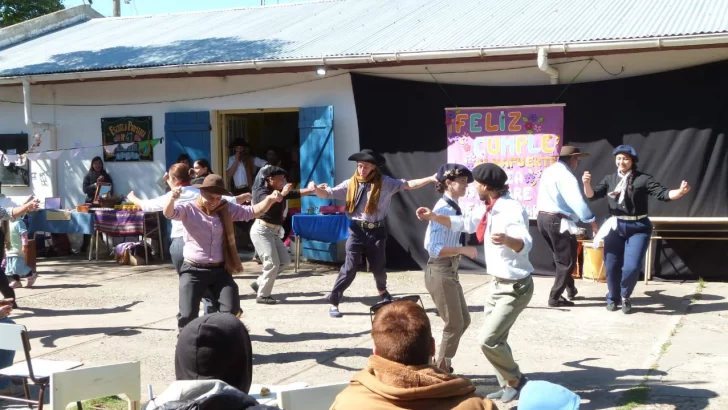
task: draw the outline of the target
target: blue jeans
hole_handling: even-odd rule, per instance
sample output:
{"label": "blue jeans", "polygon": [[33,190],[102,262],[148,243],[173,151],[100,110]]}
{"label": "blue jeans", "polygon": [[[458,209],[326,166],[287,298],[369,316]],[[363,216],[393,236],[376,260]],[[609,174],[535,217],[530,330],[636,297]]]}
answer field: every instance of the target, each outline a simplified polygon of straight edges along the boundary
{"label": "blue jeans", "polygon": [[605,263],[607,272],[607,280],[608,286],[607,303],[619,304],[622,298],[629,298],[635,288],[643,262],[646,251],[649,244],[653,226],[647,217],[637,221],[630,221],[618,220],[617,229],[611,231],[604,240]]}
{"label": "blue jeans", "polygon": [[[0,350],[0,369],[8,367],[12,365],[14,360],[15,351],[4,350]],[[7,379],[0,376],[0,390],[10,385],[11,381]],[[15,323],[7,317],[0,320],[0,324],[13,324]]]}

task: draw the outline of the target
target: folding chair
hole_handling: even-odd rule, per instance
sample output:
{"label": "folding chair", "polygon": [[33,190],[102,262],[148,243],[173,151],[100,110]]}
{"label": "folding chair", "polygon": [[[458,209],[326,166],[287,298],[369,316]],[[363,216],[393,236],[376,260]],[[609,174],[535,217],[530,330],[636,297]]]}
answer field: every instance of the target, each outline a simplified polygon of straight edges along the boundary
{"label": "folding chair", "polygon": [[348,381],[343,383],[338,383],[318,386],[314,386],[291,390],[280,391],[278,403],[280,408],[284,410],[328,410],[334,402],[337,395],[350,384]]}
{"label": "folding chair", "polygon": [[77,408],[81,409],[80,401],[121,394],[127,395],[128,401],[128,410],[136,410],[140,409],[141,393],[140,361],[123,363],[78,369],[53,373],[50,377],[51,399],[51,410],[65,410],[69,403],[77,402]]}
{"label": "folding chair", "polygon": [[[83,363],[68,361],[57,361],[41,359],[30,359],[30,344],[27,329],[22,325],[1,323],[0,328],[0,350],[11,350],[24,353],[26,360],[0,370],[0,375],[5,376],[13,380],[21,380],[23,384],[25,399],[0,395],[0,399],[24,403],[30,408],[35,404],[39,410],[43,410],[43,405],[45,392],[49,385],[50,377],[53,373],[79,367]],[[39,392],[37,401],[31,400],[28,380],[39,387]]]}

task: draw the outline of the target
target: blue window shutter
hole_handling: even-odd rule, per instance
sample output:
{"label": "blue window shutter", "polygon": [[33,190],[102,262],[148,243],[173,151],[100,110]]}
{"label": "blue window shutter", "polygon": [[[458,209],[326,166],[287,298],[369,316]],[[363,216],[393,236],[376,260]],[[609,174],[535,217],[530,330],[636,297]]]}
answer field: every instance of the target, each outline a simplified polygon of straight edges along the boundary
{"label": "blue window shutter", "polygon": [[[299,109],[300,155],[301,179],[301,187],[306,186],[310,180],[318,184],[326,183],[330,186],[334,186],[334,146],[333,109],[332,105],[323,107],[307,107]],[[303,239],[302,244],[302,256],[307,259],[334,262],[340,261],[336,243],[327,243]],[[315,196],[301,197],[301,211],[305,214],[310,206],[316,208],[333,204],[333,200],[319,198]]]}
{"label": "blue window shutter", "polygon": [[[324,183],[334,186],[334,140],[333,117],[333,105],[323,107],[308,107],[300,108],[299,113],[301,185],[301,187],[305,187],[309,181],[313,181],[317,184]],[[319,198],[315,196],[306,196],[301,199],[302,212],[306,212],[309,207],[316,207],[332,205],[334,200]]]}
{"label": "blue window shutter", "polygon": [[212,158],[210,157],[211,135],[210,131],[211,127],[209,110],[199,112],[173,112],[165,114],[165,147],[166,169],[176,162],[179,155],[183,153],[187,153],[193,161],[204,158],[212,163]]}

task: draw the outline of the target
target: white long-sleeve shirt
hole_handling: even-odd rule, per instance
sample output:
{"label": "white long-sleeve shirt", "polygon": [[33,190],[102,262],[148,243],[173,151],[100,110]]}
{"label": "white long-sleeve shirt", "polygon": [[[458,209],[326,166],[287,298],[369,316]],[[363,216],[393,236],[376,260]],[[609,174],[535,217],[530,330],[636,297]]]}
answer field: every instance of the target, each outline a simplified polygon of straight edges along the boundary
{"label": "white long-sleeve shirt", "polygon": [[[528,277],[533,271],[533,267],[529,260],[528,255],[532,247],[532,238],[529,232],[528,214],[524,207],[516,200],[512,199],[508,194],[497,200],[488,216],[488,221],[484,238],[484,248],[487,273],[502,279],[513,280],[518,280]],[[463,216],[450,216],[451,230],[472,233],[476,232],[478,225],[483,215],[470,212],[464,212]],[[491,242],[490,237],[492,233],[505,233],[509,236],[523,240],[523,247],[518,253],[505,245],[496,245]]]}
{"label": "white long-sleeve shirt", "polygon": [[[141,201],[141,209],[145,212],[152,212],[163,211],[163,210],[172,194],[171,191],[164,195],[151,199]],[[175,204],[180,204],[196,200],[200,193],[199,189],[191,186],[183,186],[181,192],[180,197],[175,202]],[[171,220],[172,229],[171,231],[170,238],[176,238],[183,237],[184,232],[184,228],[181,221],[175,220]],[[227,202],[236,203],[235,197],[229,196],[222,196]]]}
{"label": "white long-sleeve shirt", "polygon": [[[255,175],[248,176],[245,167],[241,161],[236,169],[235,173],[233,175],[233,181],[236,188],[251,186],[255,177]],[[260,168],[266,165],[267,161],[263,159],[257,157],[253,157],[253,161],[254,167]],[[227,170],[231,169],[235,163],[235,155],[229,157],[229,160],[226,169]]]}

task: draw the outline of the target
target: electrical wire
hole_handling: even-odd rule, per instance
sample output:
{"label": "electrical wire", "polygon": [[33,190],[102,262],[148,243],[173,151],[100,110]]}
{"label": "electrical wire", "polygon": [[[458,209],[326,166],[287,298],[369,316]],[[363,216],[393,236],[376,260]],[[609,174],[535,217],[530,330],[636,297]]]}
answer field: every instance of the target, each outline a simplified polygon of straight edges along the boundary
{"label": "electrical wire", "polygon": [[[181,99],[152,101],[128,103],[94,104],[58,104],[34,103],[34,105],[43,106],[48,106],[55,105],[65,107],[93,107],[124,106],[143,105],[167,103],[185,102],[230,97],[277,89],[309,83],[337,77],[341,75],[349,74],[349,71],[323,77],[276,86],[234,93]],[[412,73],[352,71],[360,74],[416,75],[430,75],[451,102],[457,107],[456,103],[447,93],[441,83],[435,78],[434,74],[458,74],[517,70],[534,68],[534,65],[478,70],[442,72],[432,73],[427,66],[425,69],[426,73]],[[624,72],[624,67],[622,66],[620,71],[615,74],[607,70],[599,60],[595,58],[590,58],[554,63],[550,65],[559,65],[570,64],[579,62],[588,61],[587,65],[582,68],[569,85],[577,78],[592,61],[596,61],[604,72],[612,76],[618,76]],[[23,102],[4,100],[0,100],[0,103],[17,104],[23,104]],[[568,85],[562,92],[557,99],[568,89]]]}
{"label": "electrical wire", "polygon": [[[531,69],[537,67],[532,64],[529,65],[489,69],[472,70],[464,71],[451,71],[437,72],[433,74],[463,74],[487,72],[505,71],[527,69]],[[362,74],[383,75],[381,74],[392,75],[426,75],[429,73],[415,72],[388,72],[376,71],[378,72],[370,71],[354,71]],[[550,65],[562,65],[592,60],[589,58],[582,59],[574,60],[564,62],[552,63]]]}
{"label": "electrical wire", "polygon": [[593,60],[590,59],[578,73],[572,79],[562,91],[554,101],[555,104],[574,82],[585,69],[590,65]]}
{"label": "electrical wire", "polygon": [[426,66],[425,69],[430,75],[441,90],[456,108],[458,107],[457,103],[454,101],[444,88],[435,77],[429,70]]}
{"label": "electrical wire", "polygon": [[[183,99],[153,101],[126,103],[100,104],[59,104],[37,103],[33,103],[33,105],[42,106],[48,106],[55,105],[63,107],[98,107],[121,106],[147,105],[154,104],[184,102],[222,98],[234,96],[243,95],[289,87],[299,85],[320,81],[337,77],[343,75],[350,74],[347,72],[343,72],[329,76],[303,81],[246,91],[212,96],[207,96]],[[18,104],[22,105],[23,102],[0,100],[0,103]]]}
{"label": "electrical wire", "polygon": [[604,72],[615,77],[618,76],[624,72],[625,70],[624,66],[621,66],[621,68],[619,72],[615,74],[612,73],[606,69],[598,59],[594,58],[593,60],[597,62]]}

